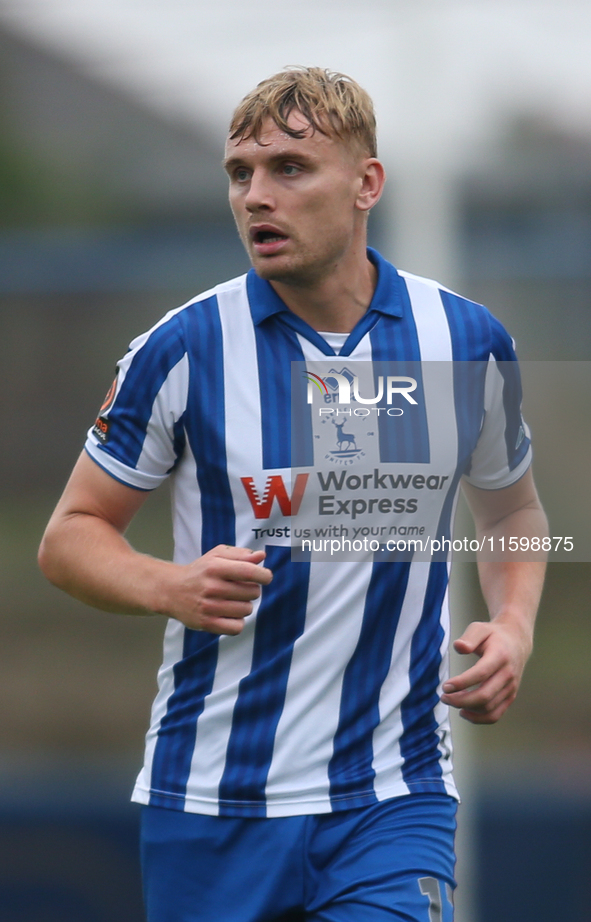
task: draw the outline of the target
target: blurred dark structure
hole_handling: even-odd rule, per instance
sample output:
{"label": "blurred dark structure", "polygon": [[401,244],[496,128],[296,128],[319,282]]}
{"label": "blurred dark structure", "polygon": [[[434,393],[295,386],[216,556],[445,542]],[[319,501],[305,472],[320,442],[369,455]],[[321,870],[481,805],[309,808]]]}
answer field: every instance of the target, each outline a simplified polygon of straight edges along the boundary
{"label": "blurred dark structure", "polygon": [[[113,366],[134,336],[195,293],[248,268],[226,204],[225,182],[219,164],[223,139],[160,120],[137,103],[89,80],[60,60],[0,32],[0,343],[4,384],[0,404],[0,571],[2,606],[0,774],[0,919],[7,922],[137,922],[142,918],[136,850],[137,810],[127,802],[142,749],[163,630],[158,619],[120,618],[92,611],[48,587],[36,570],[35,553],[41,533],[112,377]],[[496,729],[477,731],[482,772],[478,792],[482,922],[587,922],[590,896],[587,871],[591,858],[591,677],[589,673],[589,564],[552,566],[540,619],[537,650],[513,713]],[[587,139],[564,136],[549,125],[525,119],[508,126],[497,156],[466,177],[461,188],[465,293],[489,305],[516,337],[522,359],[588,361],[591,354],[591,145]],[[149,553],[170,554],[165,489],[135,521],[129,537]],[[579,467],[573,476],[587,480],[589,429],[573,418],[565,450]],[[542,470],[541,492],[550,491],[555,470]]]}

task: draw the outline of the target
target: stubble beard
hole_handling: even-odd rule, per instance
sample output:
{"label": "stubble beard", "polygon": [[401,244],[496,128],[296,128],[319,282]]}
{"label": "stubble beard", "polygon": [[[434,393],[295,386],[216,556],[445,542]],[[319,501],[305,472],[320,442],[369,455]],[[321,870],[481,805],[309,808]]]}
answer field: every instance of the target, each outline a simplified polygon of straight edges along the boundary
{"label": "stubble beard", "polygon": [[286,264],[282,266],[271,258],[252,260],[253,266],[260,277],[269,282],[275,282],[297,288],[305,288],[314,285],[323,274],[322,270],[308,265]]}
{"label": "stubble beard", "polygon": [[334,245],[321,254],[317,255],[305,252],[299,256],[287,257],[280,256],[260,257],[247,248],[248,254],[254,269],[260,277],[269,282],[275,282],[299,289],[314,287],[331,273],[339,262],[343,255],[345,247],[341,244],[340,246]]}

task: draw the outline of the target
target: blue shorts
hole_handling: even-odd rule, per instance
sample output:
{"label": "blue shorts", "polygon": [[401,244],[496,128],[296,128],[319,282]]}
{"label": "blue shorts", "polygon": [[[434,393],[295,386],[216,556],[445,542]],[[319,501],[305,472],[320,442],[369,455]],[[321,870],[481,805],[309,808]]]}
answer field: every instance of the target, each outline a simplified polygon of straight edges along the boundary
{"label": "blue shorts", "polygon": [[453,922],[455,800],[445,795],[416,794],[390,800],[365,808],[328,814],[262,819],[205,816],[155,807],[143,807],[141,845],[144,891],[148,922],[380,922]]}

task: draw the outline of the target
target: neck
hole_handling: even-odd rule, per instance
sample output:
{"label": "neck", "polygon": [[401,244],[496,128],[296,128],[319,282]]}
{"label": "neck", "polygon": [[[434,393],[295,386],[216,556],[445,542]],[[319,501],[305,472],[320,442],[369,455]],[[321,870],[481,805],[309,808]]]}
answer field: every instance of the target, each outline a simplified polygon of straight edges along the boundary
{"label": "neck", "polygon": [[337,264],[332,271],[325,274],[321,279],[302,281],[300,285],[294,282],[271,281],[271,285],[289,309],[318,331],[349,333],[366,312],[370,304],[377,281],[377,270],[367,257],[365,246],[357,259]]}

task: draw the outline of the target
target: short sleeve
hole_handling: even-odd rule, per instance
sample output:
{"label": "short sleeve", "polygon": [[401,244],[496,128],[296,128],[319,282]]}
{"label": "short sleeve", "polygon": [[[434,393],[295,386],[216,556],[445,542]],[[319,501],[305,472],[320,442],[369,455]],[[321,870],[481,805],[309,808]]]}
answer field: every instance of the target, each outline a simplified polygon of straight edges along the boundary
{"label": "short sleeve", "polygon": [[468,482],[479,488],[492,490],[507,487],[521,478],[531,464],[531,448],[530,433],[522,415],[522,392],[521,377],[513,340],[499,322],[491,318],[492,337],[493,341],[485,376],[483,421],[478,441],[465,475]]}
{"label": "short sleeve", "polygon": [[184,434],[183,419],[186,408],[188,389],[188,359],[181,328],[175,316],[168,315],[162,322],[132,343],[127,354],[118,364],[116,377],[93,427],[89,430],[85,447],[89,455],[114,478],[132,487],[143,490],[152,490],[165,479],[176,464],[184,449]]}

